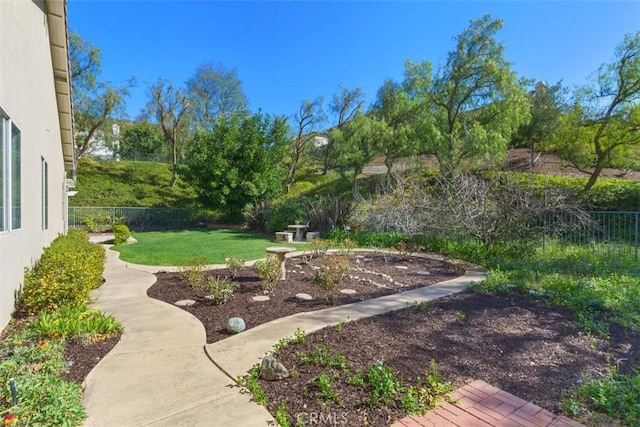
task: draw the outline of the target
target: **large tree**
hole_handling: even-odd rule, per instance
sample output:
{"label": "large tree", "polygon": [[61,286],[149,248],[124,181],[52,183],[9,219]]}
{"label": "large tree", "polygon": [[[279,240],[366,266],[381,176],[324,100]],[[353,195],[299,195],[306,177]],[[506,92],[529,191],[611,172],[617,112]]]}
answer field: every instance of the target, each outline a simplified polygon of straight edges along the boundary
{"label": "large tree", "polygon": [[410,98],[409,93],[400,85],[388,79],[379,90],[374,104],[372,113],[384,124],[386,128],[379,143],[379,148],[384,156],[384,162],[387,169],[387,176],[391,176],[394,161],[403,156],[414,154],[415,128],[417,120],[416,115],[415,100]]}
{"label": "large tree", "polygon": [[530,113],[531,117],[529,122],[520,126],[512,142],[515,146],[526,147],[530,149],[530,168],[533,168],[537,159],[536,153],[538,148],[542,148],[552,140],[553,136],[559,128],[562,116],[566,111],[565,90],[560,82],[548,87],[546,83],[541,81],[536,84],[534,89],[529,94]]}
{"label": "large tree", "polygon": [[496,38],[496,34],[502,27],[502,21],[486,15],[480,19],[472,21],[469,27],[455,38],[456,47],[448,53],[447,60],[433,78],[424,72],[430,68],[429,64],[409,64],[405,76],[420,98],[424,126],[420,126],[421,138],[427,152],[435,154],[440,164],[441,171],[448,174],[463,167],[471,166],[483,160],[503,157],[512,135],[520,125],[527,122],[529,113],[526,92],[523,86],[503,56],[504,47]]}
{"label": "large tree", "polygon": [[251,203],[268,199],[282,192],[282,183],[286,170],[281,163],[289,142],[289,128],[284,118],[272,117],[259,113],[254,115],[239,114],[232,117],[223,117],[212,131],[197,131],[190,144],[189,153],[181,167],[183,177],[194,186],[200,202],[207,207],[221,210],[233,218],[237,218],[245,207]]}
{"label": "large tree", "polygon": [[330,136],[336,141],[334,165],[344,172],[353,171],[352,188],[353,194],[356,199],[360,199],[359,184],[358,179],[364,168],[373,158],[381,152],[380,144],[387,136],[388,128],[384,122],[371,114],[358,114],[340,129],[334,127],[330,132]]}
{"label": "large tree", "polygon": [[[339,130],[359,112],[362,108],[364,104],[364,94],[361,88],[349,89],[341,86],[337,92],[333,96],[329,106],[330,110],[335,116],[336,123],[335,125]],[[331,157],[335,142],[332,138],[328,138],[327,144],[323,148],[323,175],[327,174],[330,165]]]}
{"label": "large tree", "polygon": [[295,133],[290,144],[290,156],[287,165],[287,175],[285,180],[285,184],[287,191],[295,180],[296,173],[302,161],[303,154],[312,141],[320,124],[324,122],[326,118],[323,108],[324,97],[319,97],[314,100],[306,100],[302,101],[298,110],[294,115]]}
{"label": "large tree", "polygon": [[190,103],[183,90],[162,79],[158,79],[156,83],[151,86],[149,92],[150,100],[147,105],[147,114],[155,119],[160,126],[167,145],[170,147],[172,167],[172,177],[170,182],[170,186],[174,186],[177,180],[178,174],[179,155],[188,132],[189,122]]}
{"label": "large tree", "polygon": [[136,121],[134,122],[127,122],[122,124],[118,140],[118,154],[121,160],[147,161],[166,161],[165,143],[160,126],[144,121]]}
{"label": "large tree", "polygon": [[135,84],[132,78],[127,83],[119,86],[98,80],[101,72],[101,56],[99,48],[83,38],[78,34],[71,32],[69,39],[70,71],[71,76],[75,130],[75,157],[80,158],[89,152],[93,143],[99,139],[108,143],[112,133],[109,127],[111,121],[115,116],[124,112],[125,99],[128,95],[129,88]]}
{"label": "large tree", "polygon": [[242,84],[235,69],[230,69],[221,64],[206,63],[199,66],[192,77],[187,80],[187,94],[193,107],[194,124],[201,129],[212,130],[220,119],[226,116],[235,114],[246,109],[247,101],[242,89]]}
{"label": "large tree", "polygon": [[605,167],[623,165],[629,158],[636,157],[640,143],[640,32],[625,35],[624,41],[616,48],[612,62],[602,65],[596,73],[593,82],[576,90],[574,104],[570,112],[563,120],[561,129],[556,136],[556,147],[559,154],[580,170],[591,174],[583,190],[588,191],[593,187]]}

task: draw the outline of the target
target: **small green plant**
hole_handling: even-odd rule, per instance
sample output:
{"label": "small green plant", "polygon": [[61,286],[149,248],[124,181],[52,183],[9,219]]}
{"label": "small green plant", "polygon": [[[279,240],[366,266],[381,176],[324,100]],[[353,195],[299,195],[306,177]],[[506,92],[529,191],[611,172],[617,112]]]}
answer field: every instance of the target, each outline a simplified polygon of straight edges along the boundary
{"label": "small green plant", "polygon": [[372,389],[369,401],[370,405],[376,405],[381,401],[388,405],[395,399],[401,389],[402,385],[401,381],[395,377],[390,367],[384,365],[383,361],[378,361],[371,365],[367,375],[367,379]]}
{"label": "small green plant", "polygon": [[273,415],[277,423],[282,427],[289,427],[290,423],[289,421],[291,418],[287,409],[287,402],[283,401],[279,407],[274,411]]}
{"label": "small green plant", "polygon": [[115,240],[114,241],[115,245],[119,245],[126,244],[131,235],[129,228],[123,224],[117,224],[112,227],[112,230],[115,236]]}
{"label": "small green plant", "polygon": [[337,331],[339,333],[343,331],[345,323],[344,321],[341,321],[337,323],[335,327],[336,333]]}
{"label": "small green plant", "polygon": [[304,331],[299,328],[297,328],[292,337],[284,338],[280,339],[274,346],[272,351],[276,352],[282,349],[290,344],[296,345],[294,344],[299,344],[303,343],[306,339],[306,335]]}
{"label": "small green plant", "polygon": [[236,380],[236,382],[239,386],[247,388],[250,391],[256,402],[263,406],[266,406],[268,401],[268,397],[266,393],[262,388],[258,380],[260,373],[260,369],[258,364],[255,364],[249,371],[247,376],[241,377],[239,376]]}
{"label": "small green plant", "polygon": [[206,287],[209,293],[209,295],[213,303],[218,305],[226,303],[230,300],[232,296],[234,291],[240,287],[238,283],[229,281],[227,278],[211,277],[206,278]]}
{"label": "small green plant", "polygon": [[180,276],[190,284],[192,288],[197,289],[203,289],[205,286],[204,278],[206,271],[207,261],[203,258],[193,258],[186,260],[180,270]]}
{"label": "small green plant", "polygon": [[317,387],[318,387],[322,394],[322,401],[326,402],[331,401],[341,406],[342,401],[334,387],[333,381],[336,375],[331,376],[323,372],[312,382]]}
{"label": "small green plant", "polygon": [[319,345],[309,354],[302,352],[298,353],[301,365],[312,365],[319,366],[330,369],[338,369],[342,370],[346,369],[346,360],[345,356],[339,353],[332,353],[327,345]]}
{"label": "small green plant", "polygon": [[365,383],[365,379],[362,372],[357,372],[357,373],[348,379],[347,382],[350,385],[356,387],[363,387]]}
{"label": "small green plant", "polygon": [[620,374],[614,366],[610,372],[602,377],[586,382],[581,386],[573,403],[576,407],[578,401],[586,406],[620,421],[624,426],[636,426],[640,425],[640,374],[638,370],[630,374]]}
{"label": "small green plant", "polygon": [[276,256],[271,255],[266,258],[255,262],[254,266],[260,279],[263,291],[267,293],[273,292],[280,277],[280,262]]}
{"label": "small green plant", "polygon": [[243,269],[245,261],[241,256],[237,255],[233,255],[233,256],[225,258],[225,263],[227,267],[230,272],[232,278],[235,278],[240,269]]}
{"label": "small green plant", "polygon": [[358,242],[353,239],[347,238],[343,240],[342,240],[341,244],[343,249],[346,254],[350,254],[352,253],[354,249],[358,247]]}
{"label": "small green plant", "polygon": [[350,267],[348,260],[344,256],[338,255],[332,255],[324,258],[320,269],[316,271],[314,278],[314,283],[320,288],[325,291],[327,301],[331,300],[336,305],[338,296],[340,283],[346,278]]}

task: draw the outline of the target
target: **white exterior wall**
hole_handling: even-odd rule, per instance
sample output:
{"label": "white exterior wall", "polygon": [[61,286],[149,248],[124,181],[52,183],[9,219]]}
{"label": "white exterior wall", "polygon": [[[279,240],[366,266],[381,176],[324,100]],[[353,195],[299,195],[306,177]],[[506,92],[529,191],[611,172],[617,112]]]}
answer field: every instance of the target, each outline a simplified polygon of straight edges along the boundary
{"label": "white exterior wall", "polygon": [[[9,232],[5,231],[0,232],[0,330],[6,325],[14,308],[14,292],[22,285],[24,268],[32,266],[39,257],[44,247],[48,246],[57,235],[65,231],[66,196],[64,186],[65,174],[51,54],[48,35],[47,18],[44,12],[44,0],[0,0],[0,106],[21,131],[21,229]],[[48,206],[48,230],[42,230],[41,185],[41,158],[47,160],[49,197]]]}

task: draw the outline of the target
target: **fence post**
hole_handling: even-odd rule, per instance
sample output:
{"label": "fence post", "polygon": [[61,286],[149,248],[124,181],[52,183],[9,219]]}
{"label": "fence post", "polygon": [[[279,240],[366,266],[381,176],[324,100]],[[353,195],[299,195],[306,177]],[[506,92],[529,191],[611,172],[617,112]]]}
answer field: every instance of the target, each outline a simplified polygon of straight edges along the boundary
{"label": "fence post", "polygon": [[634,236],[635,256],[635,260],[637,263],[638,259],[638,254],[639,234],[639,220],[640,212],[636,211],[635,214],[635,231]]}

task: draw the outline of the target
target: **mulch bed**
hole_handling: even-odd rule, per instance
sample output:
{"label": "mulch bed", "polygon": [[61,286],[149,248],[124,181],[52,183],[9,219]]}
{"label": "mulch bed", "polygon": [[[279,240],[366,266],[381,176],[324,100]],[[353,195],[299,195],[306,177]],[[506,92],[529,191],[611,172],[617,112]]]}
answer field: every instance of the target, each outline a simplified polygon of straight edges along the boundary
{"label": "mulch bed", "polygon": [[88,374],[113,348],[119,342],[121,333],[96,343],[84,343],[78,339],[74,339],[68,340],[65,347],[64,356],[68,363],[68,370],[62,377],[67,380],[82,383]]}
{"label": "mulch bed", "polygon": [[[445,262],[434,259],[393,254],[356,252],[347,255],[351,266],[350,275],[340,285],[340,289],[350,289],[356,291],[354,295],[339,294],[337,304],[327,300],[325,293],[313,283],[315,273],[322,263],[322,257],[299,256],[287,258],[287,278],[278,282],[275,291],[269,294],[270,301],[255,302],[252,297],[264,295],[260,281],[253,267],[243,268],[233,280],[240,284],[240,288],[235,291],[230,301],[221,305],[215,305],[208,299],[206,291],[193,289],[178,273],[157,273],[157,281],[147,292],[148,296],[172,304],[181,300],[192,300],[196,302],[193,306],[181,307],[199,319],[206,329],[208,343],[216,342],[229,336],[226,327],[228,319],[232,317],[241,317],[245,322],[248,329],[276,319],[300,312],[307,312],[379,297],[437,283],[457,277],[461,274],[460,270]],[[230,274],[227,269],[211,270],[208,274],[222,277]],[[295,298],[298,293],[305,293],[312,296],[312,300],[306,301]]]}
{"label": "mulch bed", "polygon": [[[275,355],[290,371],[296,371],[295,377],[273,382],[258,380],[269,397],[269,408],[272,413],[286,400],[289,413],[294,421],[298,414],[333,414],[350,426],[386,426],[407,415],[399,405],[371,407],[365,402],[370,393],[366,388],[350,386],[345,381],[357,371],[366,372],[375,361],[382,361],[403,379],[405,384],[415,384],[435,360],[442,379],[450,382],[456,388],[474,380],[482,380],[555,413],[562,413],[561,401],[565,393],[577,386],[584,377],[596,377],[612,364],[617,364],[622,372],[629,372],[632,366],[640,367],[640,333],[613,326],[609,339],[589,336],[574,326],[572,313],[564,308],[550,305],[519,295],[501,296],[463,292],[422,305],[319,331],[308,336],[304,343],[287,346]],[[321,367],[301,364],[300,353],[312,353],[318,346],[327,346],[332,354],[340,353],[346,357],[349,373],[340,373],[333,386],[344,403],[319,402],[320,391],[312,383],[320,373],[330,371]]]}

